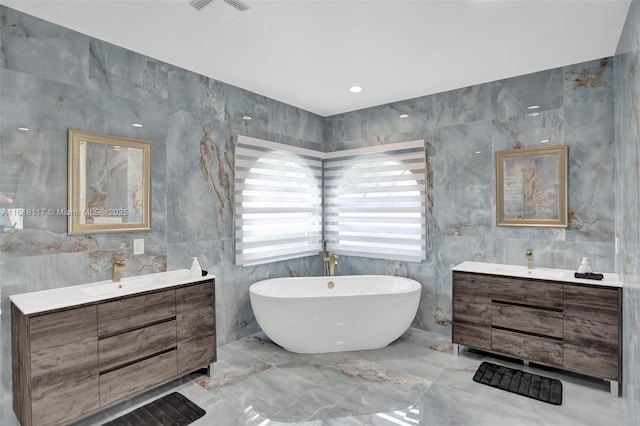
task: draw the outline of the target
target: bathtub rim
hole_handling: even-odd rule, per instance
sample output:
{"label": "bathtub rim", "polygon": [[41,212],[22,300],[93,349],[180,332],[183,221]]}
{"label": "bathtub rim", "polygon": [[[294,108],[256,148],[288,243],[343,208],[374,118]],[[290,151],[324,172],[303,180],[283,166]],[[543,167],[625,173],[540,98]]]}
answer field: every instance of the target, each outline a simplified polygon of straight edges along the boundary
{"label": "bathtub rim", "polygon": [[[422,284],[418,281],[411,278],[391,275],[371,274],[361,275],[325,276],[297,277],[277,277],[258,281],[252,284],[249,288],[250,297],[254,296],[276,301],[285,301],[289,302],[314,300],[314,301],[357,298],[360,299],[367,298],[396,297],[410,296],[422,292]],[[324,278],[329,280],[342,278],[357,277],[363,278],[370,277],[389,277],[406,281],[412,286],[409,289],[397,292],[373,292],[350,294],[314,295],[293,296],[281,295],[271,295],[256,291],[258,285],[278,280],[300,280]]]}

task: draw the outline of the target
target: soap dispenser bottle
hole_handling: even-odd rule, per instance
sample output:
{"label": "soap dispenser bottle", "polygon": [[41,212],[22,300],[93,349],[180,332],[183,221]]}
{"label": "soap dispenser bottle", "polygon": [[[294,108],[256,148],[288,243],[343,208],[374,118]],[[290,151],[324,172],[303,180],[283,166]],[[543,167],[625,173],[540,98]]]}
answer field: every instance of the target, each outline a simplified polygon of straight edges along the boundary
{"label": "soap dispenser bottle", "polygon": [[195,278],[196,277],[201,277],[202,275],[202,270],[198,261],[198,257],[192,257],[193,260],[190,271],[191,271],[191,276]]}
{"label": "soap dispenser bottle", "polygon": [[588,273],[592,272],[592,270],[588,262],[588,258],[586,257],[582,257],[582,260],[578,270],[579,273]]}

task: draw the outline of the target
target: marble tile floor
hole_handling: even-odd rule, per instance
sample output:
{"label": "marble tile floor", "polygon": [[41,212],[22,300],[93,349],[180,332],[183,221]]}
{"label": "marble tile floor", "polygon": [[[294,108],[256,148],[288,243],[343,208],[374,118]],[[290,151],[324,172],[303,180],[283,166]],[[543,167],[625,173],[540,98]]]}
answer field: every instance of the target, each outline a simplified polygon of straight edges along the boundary
{"label": "marble tile floor", "polygon": [[[167,393],[179,391],[206,410],[207,414],[192,425],[348,425],[625,425],[630,424],[621,398],[614,398],[608,392],[609,383],[538,366],[523,366],[521,362],[464,349],[458,357],[454,357],[449,339],[443,336],[411,328],[400,339],[385,348],[367,351],[307,355],[290,353],[275,345],[262,332],[219,348],[218,361],[213,366],[212,378],[196,373],[175,381],[78,422],[74,426],[99,425]],[[560,379],[563,383],[563,405],[556,406],[488,387],[472,381],[473,374],[483,359]]]}

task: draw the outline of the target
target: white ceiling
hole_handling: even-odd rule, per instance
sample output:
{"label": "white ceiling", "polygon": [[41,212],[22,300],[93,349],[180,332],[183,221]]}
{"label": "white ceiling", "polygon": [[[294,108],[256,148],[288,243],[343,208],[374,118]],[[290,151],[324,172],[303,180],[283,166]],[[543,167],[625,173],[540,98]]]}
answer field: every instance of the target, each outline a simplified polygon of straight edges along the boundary
{"label": "white ceiling", "polygon": [[[309,0],[243,0],[252,9],[242,14],[221,0],[217,0],[198,11],[189,5],[189,0],[23,0],[0,2],[10,7],[146,55],[325,116],[416,97],[613,55],[628,11],[630,0],[448,0],[386,0],[315,1]],[[364,86],[364,92],[352,94],[347,89],[354,84]]]}

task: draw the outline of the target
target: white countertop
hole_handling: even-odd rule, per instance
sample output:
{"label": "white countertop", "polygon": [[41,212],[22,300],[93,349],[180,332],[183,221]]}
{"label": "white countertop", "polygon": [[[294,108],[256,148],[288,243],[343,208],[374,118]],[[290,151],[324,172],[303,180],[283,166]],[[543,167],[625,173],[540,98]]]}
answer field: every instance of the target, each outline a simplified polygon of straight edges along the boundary
{"label": "white countertop", "polygon": [[10,300],[23,314],[28,315],[85,304],[97,302],[119,297],[153,290],[164,289],[185,284],[213,279],[215,279],[214,274],[201,277],[192,277],[188,269],[171,271],[134,277],[124,278],[118,283],[108,280],[86,284],[70,286],[47,290],[11,295]]}
{"label": "white countertop", "polygon": [[537,268],[529,269],[525,266],[499,264],[478,262],[466,261],[453,267],[453,271],[487,274],[513,277],[530,278],[552,281],[557,281],[574,283],[592,285],[614,287],[622,287],[622,283],[615,273],[603,273],[604,277],[603,280],[580,279],[573,276],[576,271],[570,270],[542,268]]}

